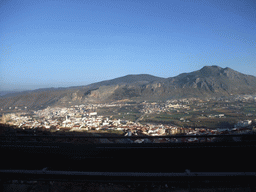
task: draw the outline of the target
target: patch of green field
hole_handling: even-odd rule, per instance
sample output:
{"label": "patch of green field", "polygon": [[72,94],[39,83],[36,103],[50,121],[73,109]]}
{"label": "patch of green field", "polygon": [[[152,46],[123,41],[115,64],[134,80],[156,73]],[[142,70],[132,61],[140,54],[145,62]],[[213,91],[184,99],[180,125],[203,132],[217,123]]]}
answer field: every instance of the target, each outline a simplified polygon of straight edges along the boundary
{"label": "patch of green field", "polygon": [[189,123],[186,122],[187,125],[194,127],[198,127],[198,128],[202,127],[207,128],[232,128],[235,126],[233,125],[237,123],[237,118],[206,118],[202,119],[196,118],[191,118]]}
{"label": "patch of green field", "polygon": [[142,120],[141,123],[150,123],[169,124],[173,124],[180,127],[187,127],[206,128],[214,128],[212,129],[219,128],[233,128],[235,123],[236,124],[239,120],[236,118],[238,117],[227,118],[209,118],[205,117],[203,118],[199,116],[194,117],[188,116],[184,119],[189,120],[189,122],[185,121],[180,121],[180,118],[185,116],[183,115],[185,114],[176,114],[174,115],[152,116],[150,117],[152,118],[148,117]]}
{"label": "patch of green field", "polygon": [[102,107],[104,108],[99,108],[95,111],[97,111],[98,115],[105,116],[111,116],[119,114],[118,113],[118,107]]}
{"label": "patch of green field", "polygon": [[174,124],[174,121],[172,120],[167,120],[169,121],[164,120],[150,119],[145,119],[139,122],[142,124],[152,123],[161,124]]}
{"label": "patch of green field", "polygon": [[157,120],[163,120],[167,121],[172,120],[177,120],[177,119],[179,120],[181,118],[191,116],[190,114],[182,113],[159,113],[161,114],[156,114],[150,117]]}
{"label": "patch of green field", "polygon": [[120,108],[118,108],[118,113],[128,113],[126,112],[135,113],[139,113],[139,110],[137,106],[124,106]]}
{"label": "patch of green field", "polygon": [[234,119],[234,117],[241,118],[241,114],[233,112],[234,113],[230,112],[229,113],[225,113],[225,116],[231,118],[233,117]]}
{"label": "patch of green field", "polygon": [[248,113],[256,113],[256,107],[244,107],[243,110],[243,112]]}
{"label": "patch of green field", "polygon": [[136,121],[141,115],[141,113],[133,113],[127,112],[129,113],[119,113],[118,115],[114,115],[112,116],[114,120],[115,119],[119,119],[123,120]]}
{"label": "patch of green field", "polygon": [[126,117],[123,119],[128,120],[133,121],[133,122],[137,120],[140,116],[139,114],[131,114],[123,116]]}

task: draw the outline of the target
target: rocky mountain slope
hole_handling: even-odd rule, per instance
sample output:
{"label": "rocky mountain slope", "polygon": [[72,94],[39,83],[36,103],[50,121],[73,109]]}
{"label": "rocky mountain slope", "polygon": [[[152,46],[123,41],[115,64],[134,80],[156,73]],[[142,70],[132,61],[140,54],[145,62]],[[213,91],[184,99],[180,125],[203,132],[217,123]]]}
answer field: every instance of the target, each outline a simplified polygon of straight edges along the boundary
{"label": "rocky mountain slope", "polygon": [[64,88],[58,89],[59,88],[42,89],[31,91],[17,93],[0,97],[0,108],[5,108],[18,106],[19,107],[26,106],[30,108],[37,108],[55,105],[79,104],[91,102],[107,102],[126,99],[137,100],[160,100],[186,98],[194,97],[199,98],[214,97],[238,95],[249,94],[256,94],[256,77],[243,74],[229,68],[223,68],[216,66],[206,66],[199,70],[189,73],[184,73],[175,77],[165,78],[156,77],[151,75],[129,75],[106,81],[96,83],[84,86]]}

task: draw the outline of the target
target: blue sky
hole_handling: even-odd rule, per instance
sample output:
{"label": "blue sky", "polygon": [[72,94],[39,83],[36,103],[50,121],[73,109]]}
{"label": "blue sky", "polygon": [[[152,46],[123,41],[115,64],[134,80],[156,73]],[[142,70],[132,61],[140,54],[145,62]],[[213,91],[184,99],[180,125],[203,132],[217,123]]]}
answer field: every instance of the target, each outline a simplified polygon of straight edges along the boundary
{"label": "blue sky", "polygon": [[48,87],[64,87],[82,85],[132,74],[149,74],[161,77],[172,77],[182,73],[198,70],[204,66],[215,65],[222,67],[229,67],[240,72],[256,76],[256,0],[250,0],[150,0],[33,0],[1,0],[0,5],[0,90],[27,89],[34,89]]}

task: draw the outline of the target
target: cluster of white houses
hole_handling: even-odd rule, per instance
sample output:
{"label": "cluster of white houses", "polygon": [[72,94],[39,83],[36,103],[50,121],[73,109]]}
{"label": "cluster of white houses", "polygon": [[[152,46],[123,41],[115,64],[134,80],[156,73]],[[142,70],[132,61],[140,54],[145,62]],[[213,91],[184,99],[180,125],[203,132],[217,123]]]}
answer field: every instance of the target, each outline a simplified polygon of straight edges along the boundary
{"label": "cluster of white houses", "polygon": [[[225,133],[245,132],[250,129],[244,129],[248,126],[253,122],[251,120],[247,120],[237,123],[234,129],[218,129],[214,130],[210,129],[188,128],[183,128],[169,125],[165,125],[159,124],[160,125],[151,124],[141,125],[143,124],[117,119],[112,119],[102,116],[98,116],[97,112],[89,112],[84,105],[80,105],[80,106],[68,108],[58,108],[60,107],[52,108],[49,107],[43,110],[35,111],[33,115],[29,116],[24,113],[16,113],[8,114],[2,117],[2,122],[17,126],[21,128],[38,128],[42,127],[48,129],[62,130],[75,131],[79,131],[79,132],[92,130],[99,131],[106,131],[110,130],[123,131],[123,134],[127,136],[145,135],[152,136],[173,135],[177,134],[196,135],[206,135],[204,134],[213,135]],[[192,139],[191,142],[196,141],[195,139]]]}

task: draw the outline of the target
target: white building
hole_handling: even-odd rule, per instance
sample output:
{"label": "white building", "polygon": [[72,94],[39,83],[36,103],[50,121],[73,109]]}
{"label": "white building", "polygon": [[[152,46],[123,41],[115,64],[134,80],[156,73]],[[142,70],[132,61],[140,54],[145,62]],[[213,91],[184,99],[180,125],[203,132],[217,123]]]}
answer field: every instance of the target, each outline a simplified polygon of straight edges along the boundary
{"label": "white building", "polygon": [[97,112],[92,112],[88,114],[90,115],[88,116],[97,116]]}
{"label": "white building", "polygon": [[246,120],[238,122],[235,126],[235,128],[240,127],[244,127],[248,126],[252,124],[252,120]]}
{"label": "white building", "polygon": [[219,114],[219,118],[223,118],[225,115],[223,114]]}

